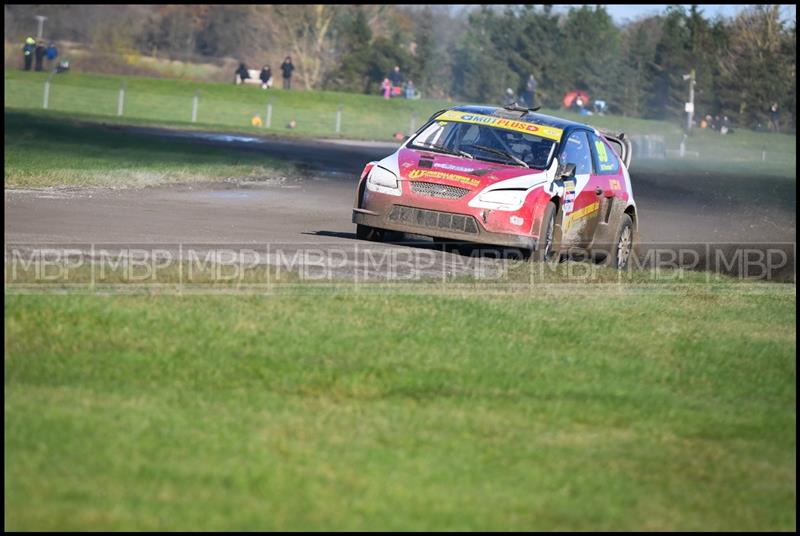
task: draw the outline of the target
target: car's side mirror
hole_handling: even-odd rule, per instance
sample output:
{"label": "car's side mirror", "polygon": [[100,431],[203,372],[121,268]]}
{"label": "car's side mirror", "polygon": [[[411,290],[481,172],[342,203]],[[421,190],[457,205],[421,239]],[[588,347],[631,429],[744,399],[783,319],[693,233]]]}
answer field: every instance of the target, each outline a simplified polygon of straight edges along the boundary
{"label": "car's side mirror", "polygon": [[569,178],[574,177],[576,169],[576,165],[573,163],[568,163],[563,166],[560,174],[560,178]]}

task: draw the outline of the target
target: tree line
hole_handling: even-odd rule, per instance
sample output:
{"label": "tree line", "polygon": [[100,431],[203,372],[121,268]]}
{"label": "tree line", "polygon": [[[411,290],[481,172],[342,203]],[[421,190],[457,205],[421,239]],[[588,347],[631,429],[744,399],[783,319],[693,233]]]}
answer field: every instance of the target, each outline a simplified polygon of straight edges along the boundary
{"label": "tree line", "polygon": [[779,5],[753,5],[732,18],[709,18],[700,6],[669,6],[662,13],[617,25],[603,6],[582,6],[559,11],[550,6],[489,6],[459,9],[448,6],[248,5],[74,6],[5,6],[5,33],[7,42],[33,27],[32,13],[47,14],[48,37],[89,43],[95,46],[177,58],[232,57],[258,67],[263,63],[279,64],[286,54],[293,57],[300,86],[309,89],[330,89],[378,94],[381,80],[398,64],[406,80],[411,80],[426,96],[486,103],[500,103],[507,87],[520,94],[530,73],[537,79],[537,103],[558,109],[567,90],[582,90],[608,104],[610,112],[635,117],[679,120],[683,115],[689,87],[683,76],[695,70],[695,115],[725,115],[735,124],[752,128],[766,127],[772,103],[778,103],[783,125],[794,132],[796,121],[796,21],[783,21]]}

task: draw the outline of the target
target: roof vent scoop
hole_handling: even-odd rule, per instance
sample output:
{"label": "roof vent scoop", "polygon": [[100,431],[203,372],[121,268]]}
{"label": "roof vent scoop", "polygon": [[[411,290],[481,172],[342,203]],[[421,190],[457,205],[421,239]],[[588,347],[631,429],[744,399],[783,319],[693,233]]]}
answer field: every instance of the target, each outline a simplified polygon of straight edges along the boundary
{"label": "roof vent scoop", "polygon": [[503,108],[510,111],[517,111],[525,113],[538,111],[542,106],[538,106],[531,108],[525,107],[516,102],[512,103],[512,104],[504,106]]}

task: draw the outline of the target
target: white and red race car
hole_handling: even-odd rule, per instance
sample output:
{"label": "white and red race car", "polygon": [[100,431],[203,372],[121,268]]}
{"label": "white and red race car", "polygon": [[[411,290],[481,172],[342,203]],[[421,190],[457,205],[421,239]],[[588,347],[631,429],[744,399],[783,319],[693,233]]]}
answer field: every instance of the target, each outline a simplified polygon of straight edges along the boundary
{"label": "white and red race car", "polygon": [[533,259],[548,260],[577,252],[625,270],[638,239],[638,218],[628,171],[632,147],[623,133],[616,135],[585,125],[549,116],[515,106],[506,107],[464,106],[438,112],[392,155],[366,165],[358,185],[353,215],[359,239],[382,240],[389,230],[460,241],[520,248],[533,253]]}

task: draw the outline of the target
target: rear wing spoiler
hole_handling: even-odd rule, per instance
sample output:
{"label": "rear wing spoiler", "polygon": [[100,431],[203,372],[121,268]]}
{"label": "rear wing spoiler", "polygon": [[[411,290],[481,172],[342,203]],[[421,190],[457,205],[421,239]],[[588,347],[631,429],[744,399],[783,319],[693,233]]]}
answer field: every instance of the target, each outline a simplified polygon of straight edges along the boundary
{"label": "rear wing spoiler", "polygon": [[597,129],[612,145],[618,155],[624,163],[626,168],[630,167],[632,152],[632,145],[630,140],[624,133],[620,132],[619,133],[601,129]]}

